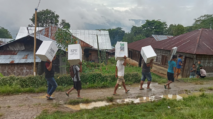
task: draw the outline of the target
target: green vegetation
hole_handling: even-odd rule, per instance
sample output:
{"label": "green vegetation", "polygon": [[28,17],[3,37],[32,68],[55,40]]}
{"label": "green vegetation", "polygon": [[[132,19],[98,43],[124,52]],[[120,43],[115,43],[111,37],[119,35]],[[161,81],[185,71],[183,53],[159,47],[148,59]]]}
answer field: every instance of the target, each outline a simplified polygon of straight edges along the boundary
{"label": "green vegetation", "polygon": [[107,101],[109,102],[113,102],[114,101],[114,97],[107,97]]}
{"label": "green vegetation", "polygon": [[139,119],[143,118],[150,119],[182,119],[180,118],[187,119],[209,119],[213,118],[213,112],[212,114],[213,108],[212,109],[213,103],[213,95],[208,95],[203,93],[199,96],[189,96],[188,98],[184,98],[183,101],[169,100],[164,99],[156,102],[152,102],[137,104],[115,105],[114,105],[98,108],[91,110],[82,110],[78,112],[72,113],[62,112],[58,111],[53,113],[48,113],[47,111],[43,111],[41,115],[37,117],[37,119],[56,118],[60,118],[67,119],[71,118],[86,119]]}
{"label": "green vegetation", "polygon": [[0,73],[0,77],[3,77],[3,74]]}
{"label": "green vegetation", "polygon": [[101,99],[95,100],[86,99],[76,100],[72,100],[74,99],[70,100],[67,102],[67,104],[74,105],[82,103],[88,103],[92,102],[101,101]]}
{"label": "green vegetation", "polygon": [[3,115],[3,113],[0,113],[0,117],[4,116]]}
{"label": "green vegetation", "polygon": [[197,85],[203,85],[204,83],[213,79],[212,77],[206,77],[204,78],[183,78],[179,79],[181,80],[188,83],[193,83]]}
{"label": "green vegetation", "polygon": [[[0,26],[0,38],[12,38],[12,37],[9,31],[3,27]],[[0,41],[0,43],[1,43],[1,42]]]}

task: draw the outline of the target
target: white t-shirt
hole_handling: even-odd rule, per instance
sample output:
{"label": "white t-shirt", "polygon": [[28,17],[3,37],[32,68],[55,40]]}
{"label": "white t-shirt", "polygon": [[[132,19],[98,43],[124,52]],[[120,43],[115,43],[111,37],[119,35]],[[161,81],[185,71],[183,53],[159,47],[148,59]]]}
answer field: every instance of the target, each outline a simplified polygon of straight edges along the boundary
{"label": "white t-shirt", "polygon": [[116,65],[118,70],[118,76],[124,76],[124,74],[125,66],[123,65],[124,61],[125,60],[118,60]]}
{"label": "white t-shirt", "polygon": [[[80,71],[80,68],[77,65],[74,65],[73,68],[74,68],[74,74],[75,74],[74,78],[72,78],[73,81],[76,82],[78,81],[78,79],[79,79],[80,82],[80,73],[79,72]],[[78,72],[78,74],[77,73]],[[78,75],[78,77],[77,76]],[[77,78],[79,78],[77,79]],[[76,72],[77,71],[77,72]]]}

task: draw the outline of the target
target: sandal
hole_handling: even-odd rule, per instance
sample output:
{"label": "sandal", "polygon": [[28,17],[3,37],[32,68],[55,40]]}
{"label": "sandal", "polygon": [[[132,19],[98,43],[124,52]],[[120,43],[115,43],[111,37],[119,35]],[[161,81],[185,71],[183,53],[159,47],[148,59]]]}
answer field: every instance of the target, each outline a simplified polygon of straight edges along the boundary
{"label": "sandal", "polygon": [[66,94],[69,98],[69,94],[67,93]]}
{"label": "sandal", "polygon": [[170,87],[167,89],[172,89]]}
{"label": "sandal", "polygon": [[127,93],[131,90],[128,90],[124,93]]}
{"label": "sandal", "polygon": [[140,88],[139,90],[144,90],[144,88]]}
{"label": "sandal", "polygon": [[164,87],[166,89],[167,89],[165,84]]}
{"label": "sandal", "polygon": [[147,90],[151,91],[153,89],[149,88]]}
{"label": "sandal", "polygon": [[54,98],[46,96],[47,98],[47,100],[53,100]]}
{"label": "sandal", "polygon": [[115,96],[119,96],[119,94],[112,94]]}
{"label": "sandal", "polygon": [[80,97],[79,97],[76,99],[84,99]]}

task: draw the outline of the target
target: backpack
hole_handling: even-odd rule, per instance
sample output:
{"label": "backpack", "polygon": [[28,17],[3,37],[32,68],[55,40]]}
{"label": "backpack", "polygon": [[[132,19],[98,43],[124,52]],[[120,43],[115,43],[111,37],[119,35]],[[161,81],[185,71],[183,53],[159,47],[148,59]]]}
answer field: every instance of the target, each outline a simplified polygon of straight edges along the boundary
{"label": "backpack", "polygon": [[75,69],[74,70],[74,65],[70,66],[70,75],[73,79],[75,75],[74,71]]}
{"label": "backpack", "polygon": [[79,80],[78,71],[76,70],[75,65],[72,65],[70,68],[70,75],[73,79],[76,74],[77,76],[76,77],[78,82]]}

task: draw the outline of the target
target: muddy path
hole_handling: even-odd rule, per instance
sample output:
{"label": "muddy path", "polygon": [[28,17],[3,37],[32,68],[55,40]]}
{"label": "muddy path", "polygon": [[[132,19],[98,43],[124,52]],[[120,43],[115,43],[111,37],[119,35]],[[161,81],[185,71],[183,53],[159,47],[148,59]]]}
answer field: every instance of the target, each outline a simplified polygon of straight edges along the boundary
{"label": "muddy path", "polygon": [[[55,92],[52,97],[56,97],[54,101],[50,101],[46,100],[45,95],[45,93],[24,94],[14,95],[4,96],[0,96],[0,115],[2,115],[0,118],[5,119],[32,119],[39,115],[42,111],[42,110],[55,111],[59,110],[60,111],[74,112],[76,111],[64,105],[67,101],[77,99],[77,92],[73,91],[68,98],[67,95],[66,97],[65,92]],[[126,93],[125,95],[123,87],[118,88],[117,92],[120,96],[114,96],[112,95],[114,88],[96,89],[85,89],[81,91],[81,95],[83,98],[92,99],[105,99],[108,97],[114,97],[114,99],[118,99],[131,98],[141,97],[158,96],[171,94],[173,95],[186,93],[184,92],[189,91],[197,91],[202,88],[204,88],[213,87],[213,81],[209,81],[207,82],[206,82],[202,85],[197,85],[193,83],[176,82],[171,85],[172,89],[168,90],[165,90],[163,86],[156,83],[152,83],[151,86],[152,90],[150,91],[146,90],[139,90],[139,84],[127,85],[127,88],[131,90],[130,91],[127,95]],[[146,88],[146,84],[144,84],[144,88]]]}

